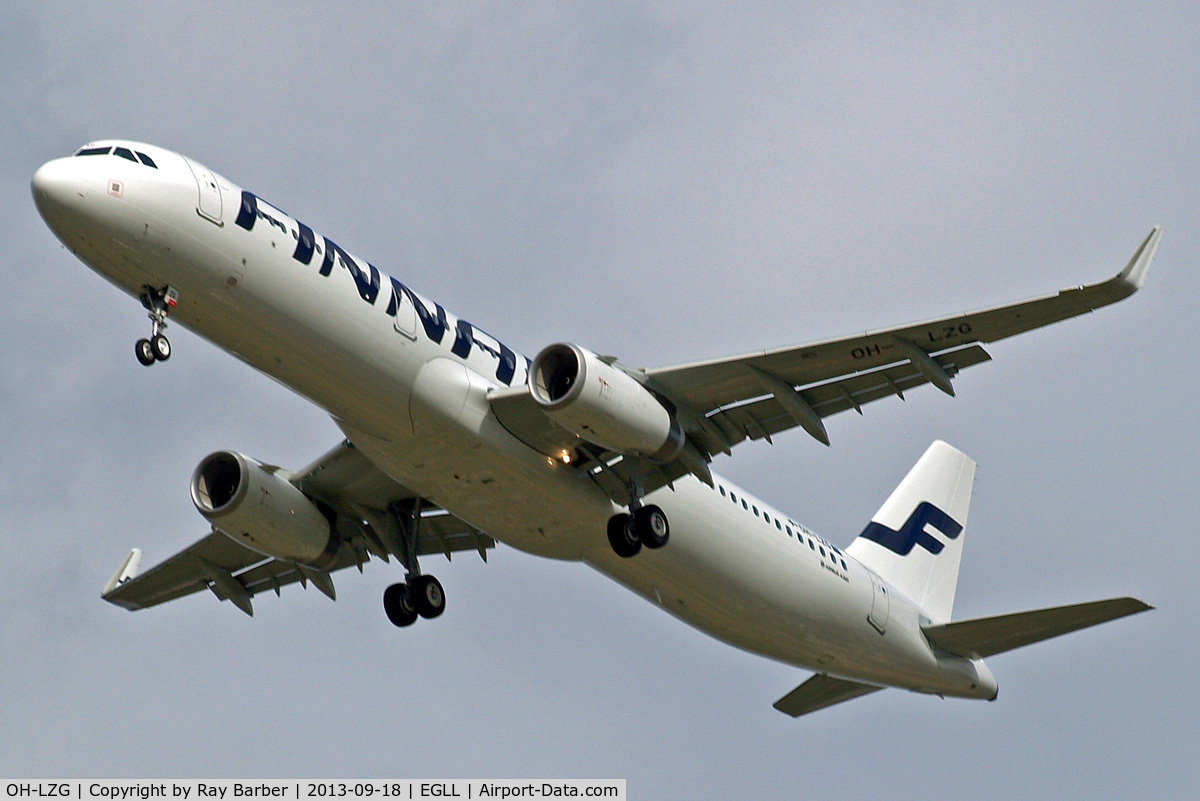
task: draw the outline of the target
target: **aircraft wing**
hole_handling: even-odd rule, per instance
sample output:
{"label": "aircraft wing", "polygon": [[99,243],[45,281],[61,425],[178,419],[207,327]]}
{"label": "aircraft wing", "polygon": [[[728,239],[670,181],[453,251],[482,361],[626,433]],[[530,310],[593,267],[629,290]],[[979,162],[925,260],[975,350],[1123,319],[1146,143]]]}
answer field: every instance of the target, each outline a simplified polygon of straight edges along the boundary
{"label": "aircraft wing", "polygon": [[1128,297],[1140,287],[1161,237],[1161,227],[1154,227],[1120,273],[1107,281],[1065,289],[1051,296],[823,342],[646,371],[649,385],[677,404],[704,416],[719,429],[717,433],[708,426],[698,436],[712,453],[747,438],[760,439],[799,424],[827,445],[821,418],[852,408],[860,411],[863,404],[928,382],[953,395],[950,380],[958,370],[990,359],[979,343],[990,343],[1095,310]]}
{"label": "aircraft wing", "polygon": [[[349,441],[344,441],[290,479],[309,496],[324,503],[337,512],[337,528],[343,544],[333,565],[327,571],[262,555],[216,530],[141,575],[131,576],[127,565],[141,557],[136,549],[102,593],[103,599],[132,611],[156,605],[208,588],[221,600],[230,600],[245,612],[252,615],[251,597],[267,589],[278,593],[283,586],[300,581],[305,587],[310,583],[332,598],[336,596],[330,573],[352,566],[359,568],[373,556],[389,562],[389,554],[405,561],[402,547],[386,524],[389,505],[415,502],[418,496],[377,469]],[[475,550],[486,560],[486,549],[495,547],[495,540],[446,512],[423,502],[415,550],[417,556]]]}
{"label": "aircraft wing", "polygon": [[963,369],[990,360],[982,345],[1074,317],[1116,302],[1133,294],[1141,285],[1161,237],[1161,227],[1154,227],[1119,274],[1103,282],[1061,290],[1056,294],[1017,303],[833,340],[664,368],[628,372],[673,408],[689,444],[675,461],[662,465],[647,459],[633,459],[590,445],[543,413],[525,386],[493,390],[488,399],[497,418],[512,434],[550,458],[562,459],[565,454],[618,504],[627,502],[629,484],[636,479],[648,493],[690,473],[710,482],[707,465],[712,456],[748,439],[764,439],[798,426],[823,443],[830,444],[822,418],[851,409],[861,413],[863,405],[930,383],[953,396],[952,379]]}

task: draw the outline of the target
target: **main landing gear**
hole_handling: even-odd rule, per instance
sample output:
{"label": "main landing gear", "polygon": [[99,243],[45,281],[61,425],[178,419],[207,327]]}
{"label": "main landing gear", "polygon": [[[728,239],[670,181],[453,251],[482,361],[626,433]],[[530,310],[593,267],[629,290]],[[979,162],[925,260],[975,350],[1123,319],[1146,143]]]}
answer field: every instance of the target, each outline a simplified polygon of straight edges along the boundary
{"label": "main landing gear", "polygon": [[135,353],[139,362],[146,367],[158,361],[165,361],[171,357],[171,344],[162,332],[167,326],[166,319],[171,308],[176,306],[179,295],[177,290],[169,286],[158,289],[146,284],[140,299],[143,305],[148,311],[148,315],[152,323],[152,333],[150,339],[139,339],[135,345]]}
{"label": "main landing gear", "polygon": [[635,508],[632,514],[619,513],[610,518],[607,525],[607,532],[610,545],[619,556],[627,558],[635,556],[644,546],[650,549],[660,548],[666,544],[669,538],[669,526],[665,513],[657,505],[646,505]]}
{"label": "main landing gear", "polygon": [[396,537],[389,537],[390,541],[398,539],[402,560],[407,570],[406,581],[390,585],[383,594],[383,607],[388,618],[396,627],[406,627],[413,624],[419,616],[430,620],[439,616],[445,611],[445,595],[442,585],[434,576],[421,574],[417,557],[417,543],[419,534],[421,501],[416,499],[409,507],[394,503],[389,509],[390,516],[386,523]]}
{"label": "main landing gear", "polygon": [[669,526],[667,518],[662,509],[656,505],[643,505],[641,501],[642,494],[642,486],[636,470],[632,470],[633,476],[629,483],[630,494],[629,513],[619,513],[610,518],[607,525],[607,534],[609,542],[615,553],[624,558],[631,558],[640,552],[643,546],[651,550],[663,547],[669,539]]}
{"label": "main landing gear", "polygon": [[391,585],[384,591],[383,600],[384,609],[388,618],[395,626],[406,627],[415,622],[419,616],[429,619],[439,616],[445,610],[445,595],[441,584],[435,577],[426,575],[409,576],[409,583],[398,583]]}

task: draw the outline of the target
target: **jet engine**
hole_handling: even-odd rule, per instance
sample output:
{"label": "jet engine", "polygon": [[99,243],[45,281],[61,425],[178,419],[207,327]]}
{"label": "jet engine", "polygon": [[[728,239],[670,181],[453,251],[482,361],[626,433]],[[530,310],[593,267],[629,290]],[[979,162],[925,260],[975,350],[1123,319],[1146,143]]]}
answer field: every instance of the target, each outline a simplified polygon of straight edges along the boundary
{"label": "jet engine", "polygon": [[207,456],[194,471],[191,482],[191,497],[197,509],[215,528],[241,544],[267,556],[326,569],[333,563],[341,543],[329,518],[293,484],[278,474],[277,470],[236,452],[220,451]]}
{"label": "jet engine", "polygon": [[636,453],[661,462],[669,462],[679,454],[685,440],[682,430],[662,402],[633,377],[606,359],[572,344],[559,343],[544,348],[532,362],[528,381],[531,394],[542,410],[556,422],[589,442],[619,453]]}

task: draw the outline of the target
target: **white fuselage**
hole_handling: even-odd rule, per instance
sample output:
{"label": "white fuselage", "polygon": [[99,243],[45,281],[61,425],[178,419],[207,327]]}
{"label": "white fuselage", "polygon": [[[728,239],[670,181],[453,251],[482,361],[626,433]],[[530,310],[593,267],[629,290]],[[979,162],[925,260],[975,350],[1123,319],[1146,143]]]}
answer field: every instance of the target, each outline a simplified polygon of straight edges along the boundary
{"label": "white fuselage", "polygon": [[77,156],[48,162],[35,175],[34,192],[40,211],[59,238],[84,262],[125,291],[137,297],[146,285],[180,290],[171,318],[326,409],[358,449],[395,480],[512,547],[542,556],[584,561],[672,614],[733,645],[797,666],[863,681],[955,696],[991,698],[996,684],[982,663],[934,652],[921,632],[921,610],[894,589],[881,601],[866,567],[715,474],[712,488],[689,475],[646,497],[665,511],[672,529],[668,546],[625,559],[615,555],[606,538],[605,523],[618,509],[591,479],[561,461],[531,448],[508,432],[489,409],[489,390],[524,385],[529,362],[491,336],[465,323],[332,243],[294,218],[180,155],[148,145],[119,143],[151,156],[156,168],[115,156]]}

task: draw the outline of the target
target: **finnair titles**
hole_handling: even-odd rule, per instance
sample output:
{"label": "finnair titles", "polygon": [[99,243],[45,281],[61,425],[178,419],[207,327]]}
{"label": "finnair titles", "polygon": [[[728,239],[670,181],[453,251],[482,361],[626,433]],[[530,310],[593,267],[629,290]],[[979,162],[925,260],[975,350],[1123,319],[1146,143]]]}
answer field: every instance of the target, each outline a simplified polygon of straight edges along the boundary
{"label": "finnair titles", "polygon": [[[311,265],[315,254],[323,256],[318,274],[327,278],[332,272],[335,262],[352,277],[359,296],[366,304],[374,306],[380,294],[381,282],[379,270],[367,261],[365,272],[352,256],[327,237],[322,236],[323,247],[317,243],[316,236],[311,228],[298,220],[294,221],[295,228],[290,230],[280,218],[288,216],[271,207],[249,191],[242,190],[240,207],[235,224],[250,232],[260,218],[286,235],[290,234],[297,243],[291,257],[300,264]],[[455,337],[449,351],[461,359],[467,359],[474,345],[497,361],[494,375],[496,382],[511,387],[516,371],[516,354],[504,344],[462,319],[455,319],[454,323]],[[386,312],[391,317],[396,317],[402,298],[407,297],[416,312],[426,337],[434,344],[441,344],[450,325],[446,312],[440,304],[428,302],[395,278],[390,278],[390,296]],[[483,335],[487,339],[479,340],[476,334]],[[265,204],[275,215],[263,209]]]}
{"label": "finnair titles", "polygon": [[422,570],[422,558],[475,550],[484,560],[497,542],[543,557],[586,563],[670,614],[729,644],[814,673],[773,705],[793,717],[889,687],[948,697],[995,699],[999,688],[985,657],[1151,608],[1135,598],[1117,598],[968,620],[952,618],[976,462],[944,442],[933,442],[849,547],[841,549],[713,472],[710,463],[742,443],[797,429],[828,446],[825,418],[930,385],[952,396],[958,373],[992,358],[982,346],[1120,301],[1141,287],[1162,232],[1154,227],[1116,277],[1028,301],[830,340],[652,369],[635,369],[573,343],[552,343],[530,360],[258,197],[183,155],[148,144],[106,139],[41,166],[31,182],[35,203],[50,229],[81,261],[142,304],[151,321],[150,336],[135,342],[135,356],[147,368],[171,358],[167,321],[185,326],[329,412],[346,437],[306,466],[293,471],[232,451],[217,451],[200,462],[191,478],[192,501],[209,526],[198,540],[142,573],[135,547],[103,589],[104,600],[134,611],[205,590],[251,615],[257,595],[299,582],[336,599],[334,575],[344,568],[395,560],[404,578],[383,590],[384,614],[399,628],[443,614],[447,597],[438,579]]}

